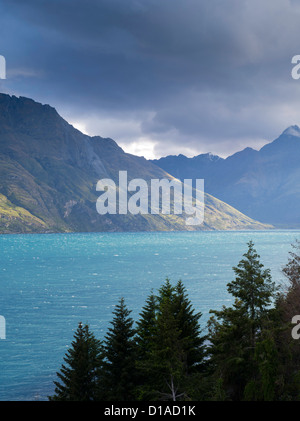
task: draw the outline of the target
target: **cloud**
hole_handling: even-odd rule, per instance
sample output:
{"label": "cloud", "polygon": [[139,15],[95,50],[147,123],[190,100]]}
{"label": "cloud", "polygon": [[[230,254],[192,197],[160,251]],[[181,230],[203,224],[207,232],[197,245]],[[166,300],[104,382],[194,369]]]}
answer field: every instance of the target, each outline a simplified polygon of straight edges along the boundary
{"label": "cloud", "polygon": [[291,78],[291,58],[300,52],[298,42],[300,35],[299,19],[300,8],[297,2],[285,0],[226,0],[129,0],[125,2],[121,0],[26,0],[12,0],[4,4],[0,24],[6,34],[3,53],[12,69],[23,69],[22,77],[13,74],[6,82],[5,89],[51,104],[66,118],[80,125],[90,134],[112,137],[125,148],[150,155],[185,153],[189,155],[210,151],[225,156],[246,146],[257,147],[279,135],[288,125],[300,123],[299,104],[300,83]]}

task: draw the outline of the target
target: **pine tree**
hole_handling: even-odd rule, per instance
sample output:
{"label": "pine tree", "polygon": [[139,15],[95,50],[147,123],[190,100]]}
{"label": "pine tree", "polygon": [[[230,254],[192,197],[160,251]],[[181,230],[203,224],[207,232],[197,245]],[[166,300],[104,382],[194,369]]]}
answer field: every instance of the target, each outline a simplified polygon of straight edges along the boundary
{"label": "pine tree", "polygon": [[139,359],[137,365],[140,377],[139,394],[139,398],[143,400],[176,400],[183,395],[180,389],[184,372],[184,358],[183,343],[180,337],[180,333],[175,315],[175,308],[174,304],[175,294],[175,289],[167,278],[165,283],[161,286],[156,296],[152,294],[148,299],[140,315],[140,319],[137,323],[137,341],[139,352]]}
{"label": "pine tree", "polygon": [[127,309],[124,298],[121,298],[113,313],[114,317],[106,335],[104,343],[105,351],[104,374],[104,382],[107,394],[106,399],[110,401],[121,401],[134,400],[134,392],[136,384],[135,362],[136,354],[136,349],[134,339],[135,330],[133,328],[133,320],[130,316],[131,311]]}
{"label": "pine tree", "polygon": [[254,358],[257,363],[258,367],[258,372],[259,378],[256,384],[258,400],[269,401],[273,401],[275,397],[276,385],[276,380],[278,373],[278,353],[274,339],[271,335],[270,335],[256,344],[255,353]]}
{"label": "pine tree", "polygon": [[226,308],[224,305],[220,311],[211,311],[214,315],[209,319],[208,326],[209,333],[208,338],[209,338],[210,370],[212,370],[214,382],[220,393],[221,384],[224,389],[223,393],[224,399],[228,398],[236,400],[241,399],[245,385],[248,380],[249,360],[249,325],[245,311],[240,302],[236,300],[233,306]]}
{"label": "pine tree", "polygon": [[157,317],[157,323],[149,361],[151,367],[152,375],[155,380],[158,399],[169,400],[175,401],[183,398],[185,394],[182,388],[185,371],[184,359],[184,350],[183,341],[181,338],[181,332],[178,327],[178,324],[175,317],[172,299],[173,297],[166,295],[163,299],[161,296],[159,311]]}
{"label": "pine tree", "polygon": [[136,334],[136,340],[138,348],[138,355],[139,359],[144,359],[147,354],[151,348],[156,327],[157,301],[156,296],[152,293],[146,300],[145,306],[143,307],[141,312],[139,316],[139,320],[137,321]]}
{"label": "pine tree", "polygon": [[137,347],[136,368],[137,383],[136,394],[139,400],[147,400],[151,399],[153,392],[152,394],[151,372],[149,372],[148,362],[150,358],[151,351],[153,347],[153,342],[157,325],[156,321],[157,305],[157,300],[153,292],[146,300],[146,302],[139,316],[139,319],[136,324],[136,334],[135,338]]}
{"label": "pine tree", "polygon": [[157,299],[159,304],[161,304],[163,301],[168,300],[168,302],[172,303],[174,299],[174,295],[175,289],[172,285],[169,278],[166,278],[165,282],[162,285],[159,289],[158,292]]}
{"label": "pine tree", "polygon": [[267,311],[271,303],[271,299],[275,297],[276,288],[275,283],[272,281],[269,269],[263,269],[263,265],[259,260],[260,256],[257,254],[252,241],[248,242],[248,251],[244,255],[244,259],[241,260],[237,266],[233,268],[236,275],[236,279],[228,284],[228,292],[232,294],[236,299],[240,301],[245,311],[247,312],[251,326],[251,342],[253,349],[255,348],[256,333],[261,326],[261,322],[264,315]]}
{"label": "pine tree", "polygon": [[206,338],[202,335],[202,331],[199,322],[202,316],[201,312],[196,313],[188,296],[184,285],[180,279],[176,285],[174,292],[175,292],[174,301],[174,312],[180,334],[180,338],[183,342],[185,361],[185,366],[186,374],[189,374],[199,370],[202,367],[205,355],[205,350],[204,343]]}
{"label": "pine tree", "polygon": [[195,313],[182,282],[180,281],[173,287],[168,277],[158,291],[158,295],[149,297],[137,323],[137,340],[140,358],[138,364],[142,381],[140,389],[140,396],[144,399],[165,399],[176,400],[185,398],[188,380],[188,376],[201,366],[204,356],[204,349],[199,322],[202,313]]}
{"label": "pine tree", "polygon": [[221,381],[233,400],[239,400],[243,399],[246,385],[251,383],[257,377],[259,369],[255,353],[258,344],[262,338],[262,331],[269,312],[272,299],[275,298],[276,289],[275,284],[271,279],[270,270],[265,270],[259,260],[260,256],[256,252],[253,244],[250,240],[247,252],[234,270],[236,277],[234,281],[227,284],[228,292],[232,294],[235,299],[232,307],[224,307],[219,311],[211,311],[214,315],[209,322],[209,332],[211,360],[214,370],[217,382]]}
{"label": "pine tree", "polygon": [[78,328],[74,335],[74,339],[71,347],[67,352],[64,358],[65,364],[62,365],[61,370],[57,374],[60,381],[55,381],[55,395],[49,398],[50,400],[61,401],[93,401],[97,399],[99,389],[99,384],[101,377],[101,371],[103,356],[103,350],[101,342],[96,339],[94,335],[90,331],[88,325],[83,326],[80,322]]}

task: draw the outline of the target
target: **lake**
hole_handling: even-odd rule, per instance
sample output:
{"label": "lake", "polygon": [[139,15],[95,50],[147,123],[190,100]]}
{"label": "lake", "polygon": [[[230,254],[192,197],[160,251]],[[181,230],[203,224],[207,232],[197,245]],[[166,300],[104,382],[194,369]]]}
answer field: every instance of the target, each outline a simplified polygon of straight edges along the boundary
{"label": "lake", "polygon": [[300,236],[300,230],[270,231],[138,233],[49,234],[0,235],[0,314],[6,319],[6,339],[0,340],[0,400],[46,400],[54,391],[53,383],[79,322],[87,323],[97,338],[102,339],[113,316],[114,305],[123,297],[128,308],[132,311],[131,316],[136,320],[149,294],[159,288],[167,277],[174,284],[181,278],[196,311],[202,312],[201,324],[204,329],[211,309],[220,309],[222,305],[230,305],[233,299],[227,292],[226,284],[234,279],[233,266],[237,265],[247,249],[247,243],[252,240],[265,268],[270,268],[273,279],[276,283],[283,283],[282,267],[287,263],[291,246]]}

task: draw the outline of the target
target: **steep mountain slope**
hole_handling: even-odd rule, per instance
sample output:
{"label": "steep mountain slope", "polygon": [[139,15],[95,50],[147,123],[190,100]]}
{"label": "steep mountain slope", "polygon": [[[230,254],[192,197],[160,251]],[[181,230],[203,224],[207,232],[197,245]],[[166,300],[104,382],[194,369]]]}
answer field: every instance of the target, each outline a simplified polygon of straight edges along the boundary
{"label": "steep mountain slope", "polygon": [[47,228],[46,224],[41,220],[31,214],[25,209],[12,204],[6,197],[0,194],[0,233],[13,232],[31,233],[38,232],[44,232]]}
{"label": "steep mountain slope", "polygon": [[184,215],[109,215],[99,215],[96,210],[96,202],[99,194],[96,190],[96,185],[99,179],[108,178],[118,182],[119,171],[128,171],[128,179],[139,178],[146,180],[167,178],[172,180],[173,177],[146,159],[125,153],[112,139],[86,136],[65,121],[51,106],[40,104],[28,98],[0,94],[0,195],[0,232],[77,232],[163,230],[228,229],[263,229],[267,227],[242,214],[226,204],[209,195],[205,195],[206,206],[204,224],[200,226],[186,226]]}
{"label": "steep mountain slope", "polygon": [[170,156],[152,161],[163,169],[172,173],[182,180],[191,176],[205,179],[205,190],[244,213],[255,219],[281,227],[300,227],[300,130],[298,126],[292,126],[287,129],[275,140],[266,145],[258,151],[250,148],[245,149],[225,159],[206,154],[191,158],[180,156],[176,157]]}

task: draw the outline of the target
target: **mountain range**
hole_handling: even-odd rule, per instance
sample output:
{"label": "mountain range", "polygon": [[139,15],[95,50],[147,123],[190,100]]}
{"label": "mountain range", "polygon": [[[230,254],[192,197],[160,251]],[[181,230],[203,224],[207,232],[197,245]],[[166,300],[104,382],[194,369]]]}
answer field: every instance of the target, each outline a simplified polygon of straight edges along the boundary
{"label": "mountain range", "polygon": [[267,223],[279,228],[300,228],[300,128],[295,124],[286,129],[277,139],[268,143],[259,150],[255,150],[249,147],[230,156],[225,159],[211,154],[203,154],[190,158],[183,155],[165,157],[152,162],[181,180],[189,178],[205,178],[205,191],[225,202],[254,219]]}
{"label": "mountain range", "polygon": [[263,224],[242,213],[218,198],[205,192],[205,219],[203,225],[187,226],[184,215],[165,215],[139,214],[115,215],[111,214],[101,215],[96,211],[96,202],[99,196],[96,186],[99,179],[108,178],[117,182],[119,171],[128,171],[128,180],[138,178],[143,180],[162,179],[174,180],[177,176],[144,158],[125,153],[113,139],[96,136],[92,137],[82,133],[61,117],[53,107],[39,103],[29,98],[0,94],[0,233],[67,232],[134,231],[208,230],[225,229],[266,229],[272,227],[268,224]]}

